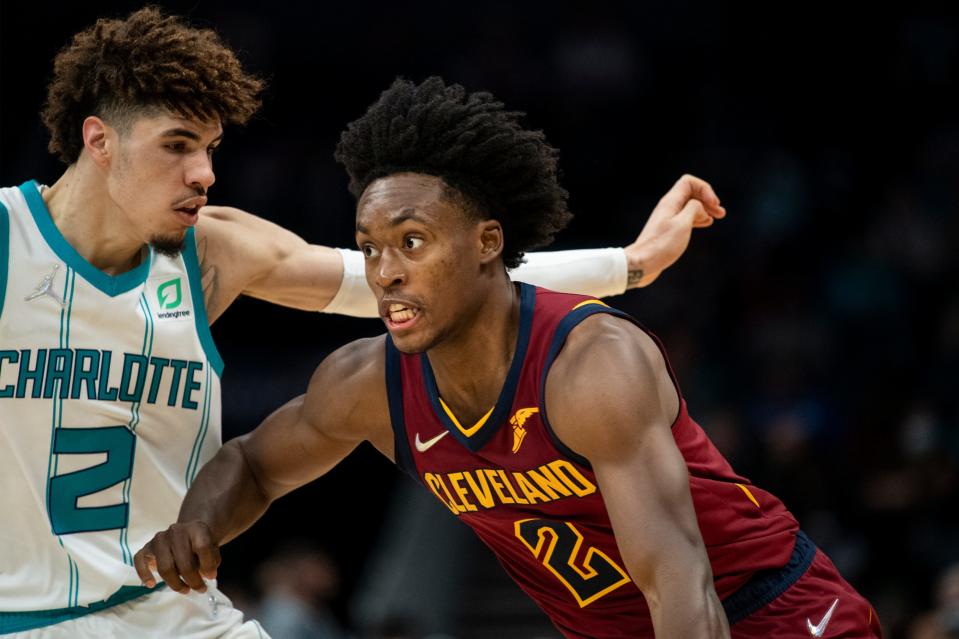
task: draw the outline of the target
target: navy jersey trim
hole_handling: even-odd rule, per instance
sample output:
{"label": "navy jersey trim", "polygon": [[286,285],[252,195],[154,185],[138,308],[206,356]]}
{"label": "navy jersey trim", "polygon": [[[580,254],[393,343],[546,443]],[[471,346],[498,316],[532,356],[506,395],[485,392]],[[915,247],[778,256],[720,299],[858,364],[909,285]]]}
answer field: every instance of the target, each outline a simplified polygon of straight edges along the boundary
{"label": "navy jersey trim", "polygon": [[394,434],[394,454],[395,462],[400,469],[418,481],[419,479],[409,443],[409,438],[406,430],[403,399],[401,356],[388,333],[385,340],[386,356],[385,376],[391,422]]}
{"label": "navy jersey trim", "polygon": [[563,443],[555,433],[548,420],[545,398],[545,387],[548,374],[553,362],[565,344],[567,338],[572,329],[588,317],[600,313],[604,313],[625,319],[635,325],[652,339],[662,354],[667,371],[675,387],[680,400],[680,408],[673,422],[674,426],[682,411],[682,393],[677,379],[666,355],[665,350],[660,340],[639,323],[635,318],[620,310],[601,304],[589,304],[573,310],[564,317],[557,326],[545,361],[540,384],[540,396],[542,400],[540,411],[542,422],[552,442],[557,449],[574,461],[587,468],[592,468],[587,459],[575,452]]}
{"label": "navy jersey trim", "polygon": [[19,187],[38,229],[51,250],[69,267],[76,271],[79,275],[93,286],[110,297],[115,297],[131,290],[145,282],[150,271],[153,252],[149,249],[139,265],[129,271],[113,276],[109,275],[88,262],[64,237],[54,222],[50,213],[40,194],[39,185],[32,180],[23,183]]}
{"label": "navy jersey trim", "polygon": [[625,313],[616,309],[600,304],[589,304],[573,310],[566,315],[556,327],[544,365],[540,382],[540,390],[539,395],[541,399],[540,414],[542,422],[554,446],[565,455],[577,463],[591,469],[591,465],[586,458],[575,452],[564,444],[555,433],[548,420],[545,397],[545,387],[548,374],[552,364],[564,345],[568,336],[572,329],[588,317],[601,313],[611,314],[628,320],[636,324],[635,320]]}
{"label": "navy jersey trim", "polygon": [[191,227],[187,230],[183,246],[182,254],[187,273],[194,310],[195,325],[197,334],[207,358],[217,375],[221,380],[224,363],[215,345],[210,328],[206,309],[195,236],[195,229]]}
{"label": "navy jersey trim", "polygon": [[493,411],[479,430],[471,436],[464,435],[448,416],[440,403],[437,384],[426,353],[420,355],[424,384],[435,415],[452,435],[472,452],[477,452],[493,437],[500,426],[509,416],[528,348],[532,329],[534,308],[536,299],[536,288],[526,283],[518,283],[520,290],[520,317],[516,348],[507,375]]}
{"label": "navy jersey trim", "polygon": [[6,287],[8,275],[10,257],[9,230],[9,215],[5,206],[0,202],[0,318],[2,315],[6,294]]}
{"label": "navy jersey trim", "polygon": [[771,603],[781,595],[805,573],[815,558],[817,550],[815,545],[801,529],[796,534],[794,549],[790,558],[786,565],[779,569],[771,569],[757,572],[741,587],[722,602],[730,627]]}

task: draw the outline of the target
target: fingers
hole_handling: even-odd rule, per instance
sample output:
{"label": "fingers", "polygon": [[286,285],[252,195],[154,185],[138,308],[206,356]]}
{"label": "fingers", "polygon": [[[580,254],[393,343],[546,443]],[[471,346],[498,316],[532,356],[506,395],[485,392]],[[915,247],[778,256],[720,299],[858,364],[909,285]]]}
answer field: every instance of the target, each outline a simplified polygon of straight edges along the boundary
{"label": "fingers", "polygon": [[153,587],[156,583],[154,572],[173,590],[182,594],[195,590],[199,592],[205,592],[207,588],[204,578],[215,578],[220,559],[219,547],[213,541],[209,528],[203,524],[197,523],[173,524],[167,531],[160,532],[141,550],[134,556],[134,566],[144,586]]}
{"label": "fingers", "polygon": [[208,579],[215,579],[217,575],[217,569],[221,561],[220,551],[218,546],[212,542],[208,529],[204,528],[195,532],[193,540],[193,544],[199,561],[199,570],[201,575]]}
{"label": "fingers", "polygon": [[697,219],[693,224],[693,228],[704,228],[712,226],[715,220],[715,218],[707,216],[705,219]]}
{"label": "fingers", "polygon": [[715,207],[719,206],[720,202],[719,198],[709,183],[695,176],[689,174],[685,174],[679,178],[674,188],[678,188],[682,192],[688,197],[699,199],[706,207],[711,206]]}
{"label": "fingers", "polygon": [[153,576],[152,567],[155,567],[155,557],[152,550],[152,541],[134,555],[134,567],[142,583],[147,587],[151,588],[157,584]]}
{"label": "fingers", "polygon": [[685,228],[704,226],[712,223],[713,218],[708,214],[702,202],[697,199],[690,199],[685,204],[678,216],[682,221]]}
{"label": "fingers", "polygon": [[681,177],[660,201],[669,210],[680,211],[690,199],[697,199],[703,204],[705,211],[711,218],[720,219],[726,216],[726,209],[721,206],[719,198],[709,183],[695,176],[687,174]]}
{"label": "fingers", "polygon": [[182,527],[178,527],[171,530],[174,541],[171,551],[175,564],[175,570],[180,579],[191,588],[200,592],[206,592],[206,586],[199,572],[199,562],[192,546],[190,532]]}
{"label": "fingers", "polygon": [[190,587],[184,582],[180,578],[171,546],[163,536],[168,536],[168,533],[160,533],[154,539],[154,545],[153,543],[156,571],[160,578],[173,590],[182,594],[189,592]]}

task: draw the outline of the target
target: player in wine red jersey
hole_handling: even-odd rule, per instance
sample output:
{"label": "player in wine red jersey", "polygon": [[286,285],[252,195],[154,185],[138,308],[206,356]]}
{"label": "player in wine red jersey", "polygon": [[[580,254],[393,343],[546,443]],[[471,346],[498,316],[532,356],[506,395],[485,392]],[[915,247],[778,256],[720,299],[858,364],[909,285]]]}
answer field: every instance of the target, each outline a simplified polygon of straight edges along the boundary
{"label": "player in wine red jersey", "polygon": [[[570,218],[556,175],[556,152],[487,93],[468,94],[433,77],[418,85],[398,80],[341,138],[337,156],[346,166],[357,199],[356,237],[389,334],[347,344],[319,366],[306,392],[272,414],[254,433],[227,444],[198,476],[187,495],[177,523],[159,534],[136,555],[136,566],[147,587],[156,583],[152,568],[178,593],[200,588],[219,563],[218,547],[249,527],[276,498],[325,473],[365,439],[398,464],[478,534],[566,637],[601,639],[633,637],[881,637],[875,612],[805,535],[781,501],[734,472],[691,417],[659,343],[629,317],[598,300],[510,282],[505,272],[530,248],[547,242]],[[707,223],[710,214],[700,201],[690,201],[678,216]],[[712,190],[704,200],[718,207]],[[666,198],[682,196],[680,186]]]}

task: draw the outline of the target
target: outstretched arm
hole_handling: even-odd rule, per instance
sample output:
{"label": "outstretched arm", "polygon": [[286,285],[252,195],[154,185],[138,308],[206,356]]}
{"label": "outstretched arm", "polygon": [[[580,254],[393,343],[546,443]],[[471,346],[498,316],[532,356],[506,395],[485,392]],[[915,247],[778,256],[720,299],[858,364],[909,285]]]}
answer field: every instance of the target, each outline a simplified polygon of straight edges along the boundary
{"label": "outstretched arm", "polygon": [[688,246],[693,229],[711,226],[715,219],[722,219],[726,213],[712,187],[702,179],[689,175],[683,175],[657,204],[637,239],[623,249],[593,249],[531,253],[526,256],[526,263],[509,273],[513,279],[560,291],[601,297],[622,294],[625,290],[649,285],[666,269],[680,258]]}
{"label": "outstretched arm", "polygon": [[[212,323],[241,294],[294,308],[364,317],[378,317],[376,301],[366,282],[363,255],[359,252],[309,244],[297,235],[271,222],[235,208],[225,207],[204,207],[197,228],[197,242],[208,318]],[[522,265],[510,273],[513,279],[561,291],[601,297],[620,294],[628,289],[648,285],[685,252],[693,229],[708,226],[726,214],[711,186],[701,179],[687,175],[682,177],[658,203],[637,239],[624,248],[578,250],[530,253]]]}
{"label": "outstretched arm", "polygon": [[135,555],[134,566],[146,586],[155,585],[153,570],[176,592],[205,591],[203,577],[214,578],[219,564],[219,547],[239,535],[260,518],[272,501],[326,473],[364,440],[371,440],[382,452],[392,451],[392,440],[383,380],[383,338],[375,338],[349,344],[327,358],[316,371],[305,394],[291,401],[272,414],[253,432],[229,442],[202,468],[186,495],[176,523],[158,534]]}
{"label": "outstretched arm", "polygon": [[574,330],[548,376],[545,399],[551,423],[558,436],[568,447],[589,459],[599,483],[619,549],[629,573],[649,604],[656,636],[664,638],[698,637],[727,638],[729,633],[725,614],[714,588],[711,569],[698,526],[690,492],[686,464],[673,439],[671,427],[679,412],[679,398],[657,346],[650,337],[625,320],[603,314],[588,318]]}

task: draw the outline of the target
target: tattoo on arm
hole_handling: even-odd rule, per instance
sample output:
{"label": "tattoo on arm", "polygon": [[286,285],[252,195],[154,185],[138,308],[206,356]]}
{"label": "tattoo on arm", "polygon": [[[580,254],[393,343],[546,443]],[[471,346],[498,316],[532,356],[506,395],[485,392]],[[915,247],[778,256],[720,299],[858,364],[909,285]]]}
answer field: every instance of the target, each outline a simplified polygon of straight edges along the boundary
{"label": "tattoo on arm", "polygon": [[638,287],[640,282],[643,278],[645,274],[643,269],[628,269],[628,274],[627,289]]}
{"label": "tattoo on arm", "polygon": [[212,309],[216,297],[218,292],[218,275],[215,265],[208,263],[207,260],[208,238],[204,236],[199,241],[197,247],[202,286],[204,293],[205,302],[208,312]]}

